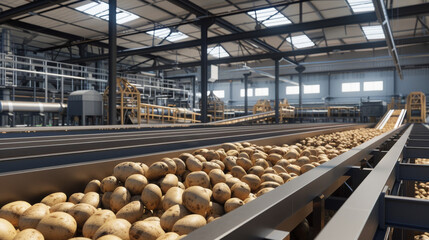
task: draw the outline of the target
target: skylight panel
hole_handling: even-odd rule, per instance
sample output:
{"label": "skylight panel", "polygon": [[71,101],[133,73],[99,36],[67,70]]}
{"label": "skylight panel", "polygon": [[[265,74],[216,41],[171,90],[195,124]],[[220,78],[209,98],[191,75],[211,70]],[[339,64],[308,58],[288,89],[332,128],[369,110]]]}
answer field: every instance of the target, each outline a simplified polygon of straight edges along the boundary
{"label": "skylight panel", "polygon": [[347,0],[354,13],[373,11],[374,11],[374,6],[372,2],[372,0]]}
{"label": "skylight panel", "polygon": [[[76,10],[80,11],[87,14],[103,19],[108,21],[109,19],[109,6],[107,3],[103,2],[92,2],[76,8]],[[139,18],[138,16],[130,12],[117,8],[116,11],[116,18],[117,24],[123,24]]]}
{"label": "skylight panel", "polygon": [[[178,41],[189,37],[185,34],[181,32],[172,32],[171,31],[171,29],[167,28],[160,28],[162,29],[158,29],[146,32],[148,34],[156,37],[160,39],[165,39],[171,42],[173,42]],[[170,31],[171,33],[170,35]]]}
{"label": "skylight panel", "polygon": [[212,47],[207,48],[207,52],[208,54],[218,58],[228,57],[230,56],[228,52],[226,52],[226,50],[220,45],[216,45],[218,46]]}
{"label": "skylight panel", "polygon": [[362,27],[362,29],[365,35],[368,40],[379,39],[384,39],[385,37],[383,30],[381,25],[377,25],[375,26],[366,26]]}
{"label": "skylight panel", "polygon": [[286,40],[294,46],[294,47],[298,48],[302,48],[311,47],[315,45],[313,41],[312,40],[308,38],[308,36],[304,34],[305,35],[294,36],[286,38]]}
{"label": "skylight panel", "polygon": [[268,27],[276,26],[279,25],[290,24],[291,22],[289,19],[273,7],[272,8],[268,8],[254,11],[250,11],[246,13],[261,23]]}

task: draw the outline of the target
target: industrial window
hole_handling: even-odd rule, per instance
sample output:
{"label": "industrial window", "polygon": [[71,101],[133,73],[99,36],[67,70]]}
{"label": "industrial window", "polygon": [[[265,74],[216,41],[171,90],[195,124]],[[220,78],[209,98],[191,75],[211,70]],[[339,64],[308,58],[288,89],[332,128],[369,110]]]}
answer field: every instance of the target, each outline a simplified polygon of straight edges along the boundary
{"label": "industrial window", "polygon": [[228,52],[226,52],[226,50],[220,45],[218,45],[214,47],[207,48],[207,53],[215,57],[219,58],[228,57],[230,56]]}
{"label": "industrial window", "polygon": [[261,9],[262,10],[250,11],[246,13],[249,15],[260,23],[265,25],[266,27],[270,27],[279,25],[290,24],[291,22],[286,16],[279,12],[276,8],[272,7],[271,8]]}
{"label": "industrial window", "polygon": [[360,82],[349,82],[347,83],[342,83],[342,92],[360,92]]}
{"label": "industrial window", "polygon": [[225,91],[223,90],[215,90],[214,89],[213,94],[219,98],[224,98],[225,96]]}
{"label": "industrial window", "polygon": [[286,89],[286,95],[295,95],[299,94],[299,86],[287,86]]}
{"label": "industrial window", "polygon": [[370,11],[374,11],[374,6],[372,2],[372,0],[347,0],[354,13],[365,12]]}
{"label": "industrial window", "polygon": [[378,25],[374,26],[363,26],[362,29],[365,35],[368,40],[379,39],[384,39],[385,37],[383,30],[381,25]]}
{"label": "industrial window", "polygon": [[[92,2],[76,8],[76,10],[108,21],[109,19],[109,5],[106,3],[101,1],[99,2]],[[139,18],[138,16],[130,12],[117,8],[116,11],[116,18],[117,24],[123,24]]]}
{"label": "industrial window", "polygon": [[[247,91],[248,89],[247,93],[248,97],[252,97],[253,95],[253,88],[248,88]],[[245,97],[245,89],[240,89],[240,97]]]}
{"label": "industrial window", "polygon": [[316,94],[320,93],[320,85],[304,85],[304,94]]}
{"label": "industrial window", "polygon": [[298,48],[302,48],[311,47],[315,45],[313,41],[306,35],[304,34],[305,35],[294,36],[290,38],[291,37],[286,38],[287,42],[288,42],[294,46],[294,47]]}
{"label": "industrial window", "polygon": [[383,89],[383,81],[372,81],[370,82],[364,82],[363,89],[365,91],[382,91]]}
{"label": "industrial window", "polygon": [[171,42],[173,42],[178,41],[189,37],[185,34],[178,31],[173,31],[169,28],[162,28],[160,29],[156,29],[151,31],[145,32],[148,34],[160,39],[165,39]]}
{"label": "industrial window", "polygon": [[269,96],[269,88],[255,88],[255,96]]}

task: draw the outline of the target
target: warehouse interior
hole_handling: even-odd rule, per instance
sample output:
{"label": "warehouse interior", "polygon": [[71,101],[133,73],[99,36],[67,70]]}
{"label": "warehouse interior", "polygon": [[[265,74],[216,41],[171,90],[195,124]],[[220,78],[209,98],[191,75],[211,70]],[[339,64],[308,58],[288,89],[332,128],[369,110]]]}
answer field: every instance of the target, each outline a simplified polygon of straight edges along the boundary
{"label": "warehouse interior", "polygon": [[429,43],[429,1],[423,0],[132,0],[1,0],[0,9],[0,239],[105,239],[293,239],[409,239],[420,240],[429,239],[429,219],[421,213],[429,210]]}

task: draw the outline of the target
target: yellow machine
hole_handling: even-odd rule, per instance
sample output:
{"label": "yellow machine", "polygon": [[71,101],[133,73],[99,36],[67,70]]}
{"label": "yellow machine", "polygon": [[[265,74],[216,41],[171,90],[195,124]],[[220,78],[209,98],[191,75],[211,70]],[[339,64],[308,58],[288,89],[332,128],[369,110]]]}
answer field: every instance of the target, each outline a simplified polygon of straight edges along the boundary
{"label": "yellow machine", "polygon": [[267,100],[260,99],[262,100],[258,100],[256,104],[253,107],[253,114],[259,113],[272,111],[272,108],[270,102]]}
{"label": "yellow machine", "polygon": [[[148,124],[152,120],[158,123],[171,122],[175,123],[180,122],[185,122],[196,123],[200,122],[197,118],[200,114],[188,110],[183,108],[175,108],[141,103],[141,93],[136,87],[125,79],[121,78],[117,78],[117,89],[116,108],[119,113],[121,126],[127,123],[141,124],[141,120],[144,119]],[[104,100],[105,112],[107,113],[108,105],[109,87],[107,87],[103,95]]]}
{"label": "yellow machine", "polygon": [[392,97],[390,102],[387,107],[387,110],[394,109],[405,109],[405,103],[404,105],[401,101],[401,97]]}
{"label": "yellow machine", "polygon": [[[225,115],[224,102],[221,100],[211,91],[207,99],[207,114],[210,115],[210,121],[214,121],[223,120],[225,119]],[[202,108],[201,105],[201,100],[200,103],[200,109]]]}
{"label": "yellow machine", "polygon": [[410,123],[425,123],[426,121],[426,97],[424,93],[422,92],[411,92],[407,97],[407,122]]}

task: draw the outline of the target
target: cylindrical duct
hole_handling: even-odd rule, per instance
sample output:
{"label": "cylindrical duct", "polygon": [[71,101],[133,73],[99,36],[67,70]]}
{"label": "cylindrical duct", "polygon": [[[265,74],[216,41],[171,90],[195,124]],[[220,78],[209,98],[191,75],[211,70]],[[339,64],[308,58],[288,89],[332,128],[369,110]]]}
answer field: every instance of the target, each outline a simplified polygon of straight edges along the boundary
{"label": "cylindrical duct", "polygon": [[0,112],[39,112],[37,113],[50,112],[54,113],[58,112],[62,112],[67,106],[66,104],[56,103],[35,102],[15,101],[0,101]]}

